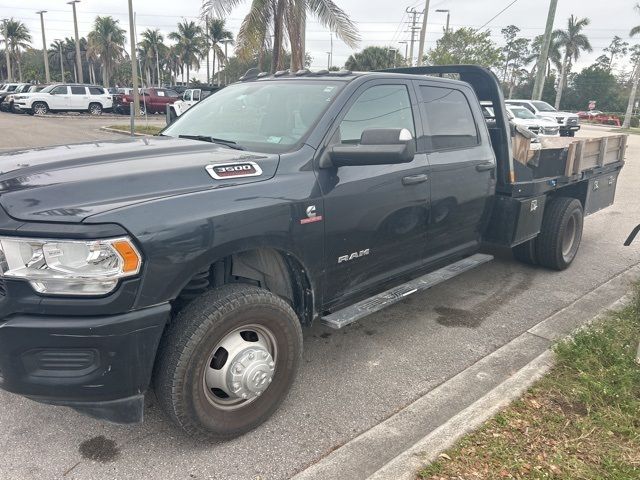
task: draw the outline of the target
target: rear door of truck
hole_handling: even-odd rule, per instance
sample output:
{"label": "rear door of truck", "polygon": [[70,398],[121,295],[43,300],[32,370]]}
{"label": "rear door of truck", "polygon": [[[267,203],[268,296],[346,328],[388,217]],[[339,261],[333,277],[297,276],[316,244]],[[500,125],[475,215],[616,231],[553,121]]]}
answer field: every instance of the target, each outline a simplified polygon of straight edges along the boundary
{"label": "rear door of truck", "polygon": [[496,161],[478,99],[470,87],[460,82],[448,82],[435,79],[414,81],[418,96],[424,133],[419,142],[419,151],[428,153],[429,171],[431,186],[431,213],[427,233],[427,245],[426,260],[430,263],[439,259],[477,248],[490,213],[491,199],[495,190],[496,178]]}

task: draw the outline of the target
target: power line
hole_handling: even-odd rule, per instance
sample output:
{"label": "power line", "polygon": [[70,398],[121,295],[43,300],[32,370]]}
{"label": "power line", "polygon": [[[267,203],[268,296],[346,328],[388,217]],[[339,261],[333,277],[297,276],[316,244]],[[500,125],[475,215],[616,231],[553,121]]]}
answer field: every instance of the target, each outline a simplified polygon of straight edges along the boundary
{"label": "power line", "polygon": [[513,1],[500,11],[493,17],[488,21],[480,27],[479,26],[478,30],[481,30],[489,24],[495,19],[508,9],[518,1],[519,0],[513,0]]}

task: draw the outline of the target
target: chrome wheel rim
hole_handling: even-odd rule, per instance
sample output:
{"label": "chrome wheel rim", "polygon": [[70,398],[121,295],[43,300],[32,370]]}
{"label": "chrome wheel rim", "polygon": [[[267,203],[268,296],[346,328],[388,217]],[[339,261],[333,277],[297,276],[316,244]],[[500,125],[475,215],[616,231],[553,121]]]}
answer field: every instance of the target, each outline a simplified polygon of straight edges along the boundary
{"label": "chrome wheel rim", "polygon": [[91,114],[94,115],[98,115],[102,113],[102,111],[101,107],[96,105],[92,105],[90,111]]}
{"label": "chrome wheel rim", "polygon": [[40,104],[39,104],[34,107],[34,113],[37,115],[42,115],[46,114],[46,107]]}
{"label": "chrome wheel rim", "polygon": [[209,356],[203,372],[203,387],[208,401],[220,409],[234,410],[243,407],[254,401],[262,395],[273,381],[277,356],[277,350],[275,337],[269,329],[263,326],[253,324],[240,327],[225,335],[214,347]]}

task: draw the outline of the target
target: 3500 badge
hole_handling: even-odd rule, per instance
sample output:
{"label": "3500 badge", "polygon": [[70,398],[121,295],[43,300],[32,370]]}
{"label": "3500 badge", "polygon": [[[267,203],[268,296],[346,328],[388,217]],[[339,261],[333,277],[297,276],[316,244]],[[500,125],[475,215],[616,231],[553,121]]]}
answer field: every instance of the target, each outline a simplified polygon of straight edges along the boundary
{"label": "3500 badge", "polygon": [[242,162],[240,163],[226,164],[210,165],[206,166],[206,170],[212,178],[219,180],[230,178],[238,178],[258,176],[262,174],[261,168],[255,162]]}

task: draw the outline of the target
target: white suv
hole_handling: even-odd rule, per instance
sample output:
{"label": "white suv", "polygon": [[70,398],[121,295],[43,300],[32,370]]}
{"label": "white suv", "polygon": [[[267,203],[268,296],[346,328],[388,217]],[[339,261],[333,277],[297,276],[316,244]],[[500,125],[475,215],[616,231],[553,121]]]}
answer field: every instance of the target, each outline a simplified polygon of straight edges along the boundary
{"label": "white suv", "polygon": [[573,137],[580,128],[578,115],[571,113],[559,111],[547,103],[542,101],[526,100],[505,100],[507,106],[511,105],[520,106],[526,108],[539,118],[549,119],[560,126],[560,136],[569,136]]}
{"label": "white suv", "polygon": [[112,109],[113,103],[112,97],[103,87],[87,85],[68,84],[49,85],[40,92],[15,95],[14,100],[16,107],[31,114],[43,115],[50,111],[57,112],[73,111],[88,112],[94,115],[100,115],[103,111]]}

